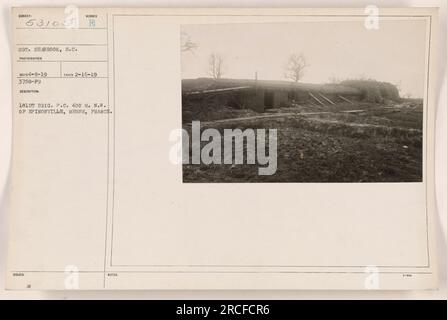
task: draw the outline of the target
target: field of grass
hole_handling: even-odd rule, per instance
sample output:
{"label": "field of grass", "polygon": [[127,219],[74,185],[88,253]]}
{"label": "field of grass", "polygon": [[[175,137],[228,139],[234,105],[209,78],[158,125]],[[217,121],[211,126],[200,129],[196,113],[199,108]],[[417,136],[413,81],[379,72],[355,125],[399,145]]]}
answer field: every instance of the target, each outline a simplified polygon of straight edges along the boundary
{"label": "field of grass", "polygon": [[[271,118],[251,118],[251,112],[245,115],[223,112],[222,116],[215,112],[194,115],[187,120],[212,121],[206,125],[220,130],[236,128],[267,129],[277,129],[277,150],[278,154],[276,174],[269,176],[258,175],[258,165],[247,164],[239,165],[183,165],[183,182],[418,182],[422,180],[422,103],[381,104],[361,102],[354,104],[341,104],[329,107],[301,106],[271,110],[268,114],[276,115]],[[211,122],[220,118],[235,118],[243,116],[248,118],[242,121]]]}

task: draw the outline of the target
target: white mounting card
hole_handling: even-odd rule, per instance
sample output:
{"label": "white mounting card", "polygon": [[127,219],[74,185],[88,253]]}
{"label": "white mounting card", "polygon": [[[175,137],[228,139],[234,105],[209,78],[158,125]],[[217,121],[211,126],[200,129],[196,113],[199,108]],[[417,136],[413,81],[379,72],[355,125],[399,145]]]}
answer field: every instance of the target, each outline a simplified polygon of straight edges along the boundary
{"label": "white mounting card", "polygon": [[12,8],[13,153],[10,192],[10,239],[7,266],[7,288],[12,289],[427,289],[437,288],[434,182],[434,145],[436,94],[437,8],[250,9],[79,8],[72,6],[64,8]]}

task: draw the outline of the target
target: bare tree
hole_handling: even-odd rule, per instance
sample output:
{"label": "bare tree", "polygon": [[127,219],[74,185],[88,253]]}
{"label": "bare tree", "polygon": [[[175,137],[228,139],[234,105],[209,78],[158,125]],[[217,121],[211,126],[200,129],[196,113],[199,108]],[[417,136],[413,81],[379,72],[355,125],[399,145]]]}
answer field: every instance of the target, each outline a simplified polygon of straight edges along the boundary
{"label": "bare tree", "polygon": [[400,95],[402,91],[402,82],[401,80],[396,84],[394,84],[397,89]]}
{"label": "bare tree", "polygon": [[297,54],[295,53],[290,56],[285,68],[285,72],[284,74],[285,78],[289,79],[295,82],[296,83],[300,81],[303,75],[303,71],[308,65],[305,58],[303,54]]}
{"label": "bare tree", "polygon": [[190,36],[186,33],[185,32],[181,32],[181,50],[182,52],[186,52],[190,51],[192,52],[199,46],[194,42],[192,41]]}
{"label": "bare tree", "polygon": [[223,59],[220,55],[216,53],[212,53],[210,56],[209,61],[209,68],[208,72],[211,77],[216,80],[220,79],[222,77],[223,73]]}

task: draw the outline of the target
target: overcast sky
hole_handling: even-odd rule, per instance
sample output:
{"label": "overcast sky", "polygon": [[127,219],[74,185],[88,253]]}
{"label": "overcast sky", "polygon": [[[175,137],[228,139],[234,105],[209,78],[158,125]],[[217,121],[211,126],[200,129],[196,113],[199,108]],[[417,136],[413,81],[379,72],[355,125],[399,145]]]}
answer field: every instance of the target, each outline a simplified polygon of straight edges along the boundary
{"label": "overcast sky", "polygon": [[341,79],[363,77],[368,77],[401,85],[403,95],[409,93],[414,97],[422,97],[424,93],[424,80],[426,45],[426,21],[420,20],[380,21],[380,30],[366,30],[362,21],[343,21],[248,24],[182,25],[182,32],[186,32],[198,46],[193,52],[182,52],[182,78],[208,77],[208,62],[210,54],[214,52],[223,56],[225,66],[223,78],[253,79],[257,70],[259,79],[284,80],[284,66],[291,53],[303,53],[309,65],[305,70],[301,82],[314,83],[327,83],[332,76]]}

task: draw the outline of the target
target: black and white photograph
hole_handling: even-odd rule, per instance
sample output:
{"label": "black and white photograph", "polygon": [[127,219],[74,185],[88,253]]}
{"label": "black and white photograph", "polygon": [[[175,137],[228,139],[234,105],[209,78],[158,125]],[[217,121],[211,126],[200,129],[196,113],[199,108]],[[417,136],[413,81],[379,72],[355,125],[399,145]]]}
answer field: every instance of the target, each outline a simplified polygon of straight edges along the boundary
{"label": "black and white photograph", "polygon": [[[182,126],[185,132],[183,150],[183,182],[421,182],[423,178],[423,143],[424,96],[426,87],[427,31],[427,20],[389,19],[369,23],[363,19],[328,21],[308,21],[284,23],[211,24],[181,25],[182,108]],[[195,143],[193,137],[200,137],[200,141]]]}
{"label": "black and white photograph", "polygon": [[81,1],[68,4],[55,0],[51,7],[42,0],[32,0],[34,5],[4,0],[1,18],[7,28],[0,36],[3,77],[0,96],[1,147],[0,176],[2,183],[0,206],[0,262],[0,299],[176,299],[163,307],[164,318],[262,318],[302,311],[274,305],[269,299],[430,299],[447,297],[446,221],[445,212],[446,104],[445,66],[447,6],[436,0],[428,5],[421,0],[356,2],[334,1],[250,4],[202,2],[190,7],[150,5],[148,0],[139,0],[131,5],[117,2],[108,6]]}

